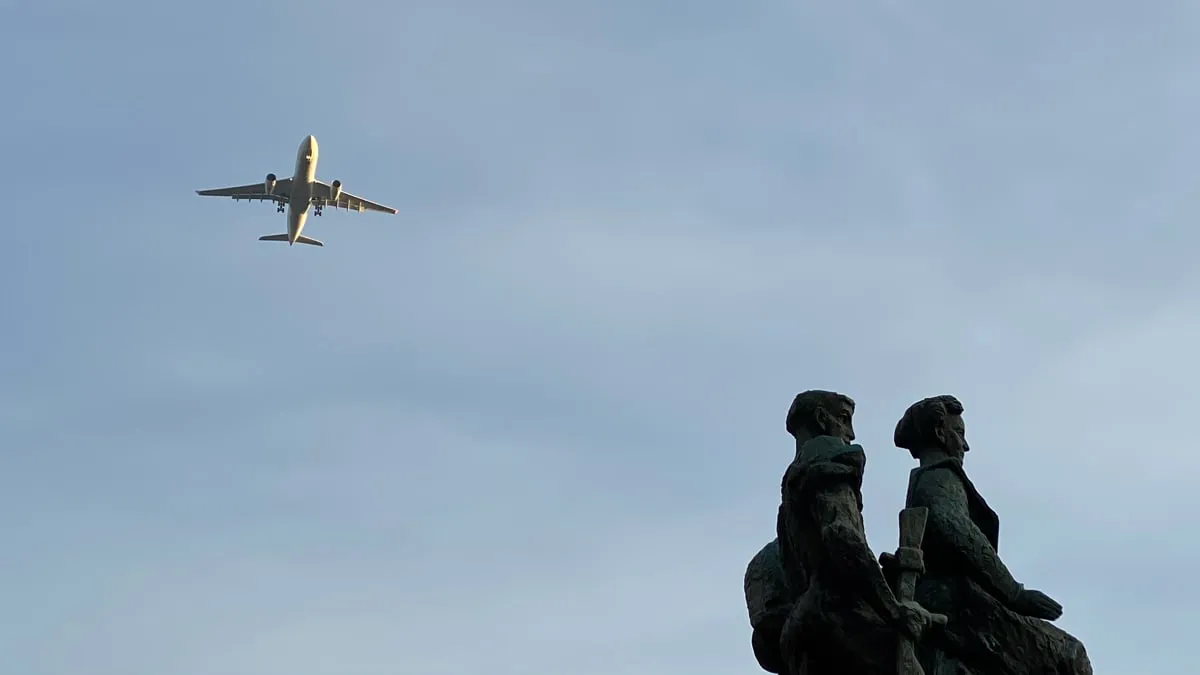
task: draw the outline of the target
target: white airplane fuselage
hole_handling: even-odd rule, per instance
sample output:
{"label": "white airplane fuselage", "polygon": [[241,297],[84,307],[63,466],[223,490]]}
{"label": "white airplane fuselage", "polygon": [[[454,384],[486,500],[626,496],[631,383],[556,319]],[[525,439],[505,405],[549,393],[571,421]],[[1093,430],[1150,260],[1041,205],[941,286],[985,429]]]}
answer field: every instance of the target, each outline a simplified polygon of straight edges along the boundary
{"label": "white airplane fuselage", "polygon": [[289,245],[294,244],[300,236],[307,219],[312,196],[318,158],[318,145],[314,135],[309,135],[301,143],[298,150],[287,210],[287,229]]}

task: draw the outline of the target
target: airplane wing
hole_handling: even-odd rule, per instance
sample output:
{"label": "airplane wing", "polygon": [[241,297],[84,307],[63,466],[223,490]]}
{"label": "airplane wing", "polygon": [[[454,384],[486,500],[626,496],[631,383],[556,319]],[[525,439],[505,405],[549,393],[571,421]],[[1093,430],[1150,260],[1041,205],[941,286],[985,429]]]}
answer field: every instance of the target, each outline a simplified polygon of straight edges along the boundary
{"label": "airplane wing", "polygon": [[287,201],[290,196],[291,178],[284,178],[276,181],[273,191],[269,195],[265,192],[263,182],[233,187],[211,189],[207,190],[198,190],[197,194],[204,196],[230,197],[236,200],[267,200],[282,203]]}
{"label": "airplane wing", "polygon": [[362,212],[368,210],[382,213],[397,214],[397,210],[391,207],[375,203],[343,191],[339,195],[336,202],[332,200],[333,190],[330,185],[321,181],[313,181],[313,198],[326,206]]}

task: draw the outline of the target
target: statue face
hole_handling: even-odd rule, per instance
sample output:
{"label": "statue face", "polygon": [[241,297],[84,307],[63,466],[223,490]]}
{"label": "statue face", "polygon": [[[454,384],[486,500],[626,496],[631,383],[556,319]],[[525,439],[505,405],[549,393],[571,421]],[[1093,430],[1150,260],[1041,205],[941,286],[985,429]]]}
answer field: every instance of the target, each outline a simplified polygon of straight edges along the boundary
{"label": "statue face", "polygon": [[839,401],[828,408],[823,407],[818,409],[818,419],[827,434],[841,439],[848,443],[852,442],[855,438],[852,422],[853,408],[844,402]]}
{"label": "statue face", "polygon": [[937,433],[938,439],[946,453],[955,457],[961,457],[970,449],[965,437],[965,423],[961,415],[954,415],[946,418],[942,426]]}

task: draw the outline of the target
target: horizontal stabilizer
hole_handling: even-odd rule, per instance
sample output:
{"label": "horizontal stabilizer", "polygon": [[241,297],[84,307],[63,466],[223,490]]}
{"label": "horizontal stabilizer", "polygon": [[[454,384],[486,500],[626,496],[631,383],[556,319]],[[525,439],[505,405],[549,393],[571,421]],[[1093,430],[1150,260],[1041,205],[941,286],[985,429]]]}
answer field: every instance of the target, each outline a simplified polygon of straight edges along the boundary
{"label": "horizontal stabilizer", "polygon": [[[274,241],[289,242],[289,235],[285,233],[286,234],[266,235],[259,237],[259,241]],[[316,246],[324,246],[321,241],[305,236],[298,236],[295,242],[305,244]]]}

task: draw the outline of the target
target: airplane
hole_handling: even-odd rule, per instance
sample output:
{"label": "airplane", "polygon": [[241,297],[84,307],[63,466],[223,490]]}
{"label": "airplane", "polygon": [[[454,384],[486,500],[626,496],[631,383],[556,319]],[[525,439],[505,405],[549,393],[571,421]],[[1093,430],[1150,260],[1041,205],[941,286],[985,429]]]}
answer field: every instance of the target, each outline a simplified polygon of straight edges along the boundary
{"label": "airplane", "polygon": [[274,173],[267,173],[264,182],[233,187],[204,190],[197,190],[197,195],[231,197],[235,200],[273,201],[277,206],[277,213],[287,212],[287,233],[260,236],[259,241],[285,241],[292,245],[296,243],[323,246],[323,242],[301,235],[311,205],[315,216],[321,216],[324,207],[329,206],[362,212],[367,210],[397,215],[397,210],[350,194],[342,190],[342,182],[338,180],[326,183],[315,178],[318,155],[318,145],[314,135],[308,135],[299,146],[293,178],[278,179]]}

